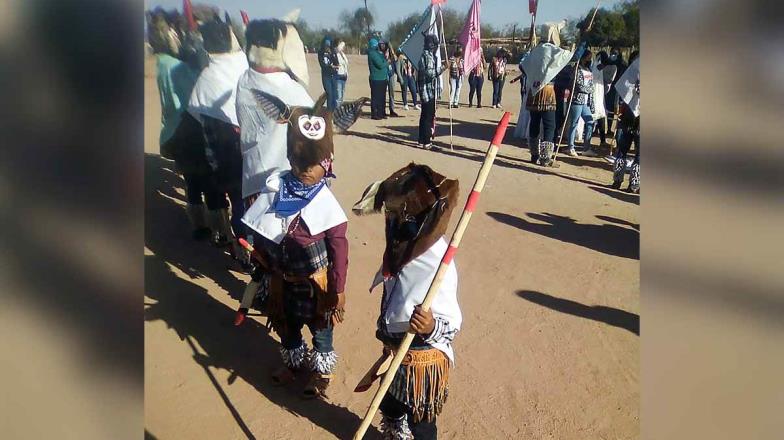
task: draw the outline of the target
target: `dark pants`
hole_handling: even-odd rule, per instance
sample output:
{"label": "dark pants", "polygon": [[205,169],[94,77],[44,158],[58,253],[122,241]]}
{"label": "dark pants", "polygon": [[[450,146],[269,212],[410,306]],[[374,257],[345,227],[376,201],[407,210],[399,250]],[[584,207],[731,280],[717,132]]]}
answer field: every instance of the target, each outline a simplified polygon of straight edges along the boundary
{"label": "dark pants", "polygon": [[370,80],[371,96],[371,117],[383,117],[385,114],[386,94],[388,85],[387,84],[388,80]]}
{"label": "dark pants", "polygon": [[606,136],[605,123],[607,120],[607,118],[602,118],[595,121],[596,128],[594,132],[598,132],[602,144],[606,144]]}
{"label": "dark pants", "polygon": [[436,102],[435,98],[430,100],[431,101],[422,102],[419,126],[419,136],[418,143],[423,145],[430,144],[433,132]]}
{"label": "dark pants", "polygon": [[621,158],[625,160],[633,142],[635,145],[635,162],[639,164],[639,133],[633,134],[627,129],[623,127],[619,127],[617,137],[617,141],[618,149],[616,153],[616,158]]}
{"label": "dark pants", "polygon": [[240,221],[245,212],[245,208],[242,196],[241,185],[233,185],[225,189],[231,204],[231,225],[236,237],[246,237],[246,232],[245,225]]}
{"label": "dark pants", "polygon": [[502,78],[497,80],[493,80],[493,106],[500,105],[502,97],[502,92],[504,82]]}
{"label": "dark pants", "polygon": [[225,197],[219,191],[213,176],[209,175],[191,174],[184,174],[183,176],[186,186],[186,195],[188,203],[192,205],[198,205],[206,203],[208,210],[216,210],[229,207]]}
{"label": "dark pants", "polygon": [[281,336],[281,343],[284,348],[288,350],[292,350],[300,347],[303,341],[302,330],[305,325],[307,325],[312,335],[312,344],[315,351],[322,353],[328,353],[334,351],[333,342],[333,327],[317,329],[313,326],[302,321],[292,316],[287,316],[286,330],[285,334]]}
{"label": "dark pants", "polygon": [[413,422],[414,418],[413,414],[409,408],[388,393],[384,397],[379,408],[383,415],[397,419],[407,414],[408,423],[415,440],[433,440],[437,439],[437,429],[436,420],[430,421],[422,420],[417,423]]}
{"label": "dark pants", "polygon": [[[555,120],[555,136],[559,138],[557,142],[561,143],[560,137],[562,132],[565,120],[566,104],[563,97],[556,99],[556,109],[554,114]],[[564,131],[564,135],[568,137],[568,131]]]}
{"label": "dark pants", "polygon": [[[477,106],[481,106],[482,94],[482,89],[484,81],[484,77],[480,75],[474,75],[469,77],[469,106],[472,104],[474,93],[476,93],[477,99]],[[495,92],[494,97],[495,99]]]}
{"label": "dark pants", "polygon": [[544,132],[542,135],[542,141],[549,142],[554,142],[555,132],[555,119],[556,121],[555,111],[537,112],[539,111],[530,111],[529,142],[531,142],[539,136],[540,132],[540,122],[543,126]]}
{"label": "dark pants", "polygon": [[417,86],[415,78],[412,76],[408,76],[403,79],[402,85],[402,98],[404,106],[408,106],[407,93],[409,89],[413,100],[413,105],[417,105]]}

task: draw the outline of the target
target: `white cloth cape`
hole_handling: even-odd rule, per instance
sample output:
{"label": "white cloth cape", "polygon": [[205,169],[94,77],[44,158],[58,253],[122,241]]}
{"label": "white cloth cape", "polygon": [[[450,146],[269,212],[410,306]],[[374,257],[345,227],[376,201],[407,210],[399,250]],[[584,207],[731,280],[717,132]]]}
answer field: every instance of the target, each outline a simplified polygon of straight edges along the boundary
{"label": "white cloth cape", "polygon": [[201,115],[208,116],[238,126],[235,103],[235,98],[237,83],[240,77],[248,68],[247,58],[243,50],[224,54],[210,54],[209,65],[201,72],[192,92],[188,106],[188,111],[199,121]]}
{"label": "white cloth cape", "polygon": [[243,198],[257,193],[264,188],[268,177],[274,173],[289,170],[290,166],[287,156],[287,136],[288,124],[280,124],[269,118],[259,109],[251,90],[256,89],[274,95],[290,106],[303,106],[312,107],[314,102],[304,87],[285,72],[262,73],[249,69],[239,79],[237,86],[236,111],[240,126],[241,148],[243,159],[242,184],[242,194]]}
{"label": "white cloth cape", "polygon": [[285,238],[290,225],[299,214],[312,235],[316,235],[338,225],[347,222],[347,218],[339,203],[327,185],[320,190],[316,196],[300,211],[287,217],[282,217],[272,210],[275,197],[280,188],[280,174],[274,174],[268,178],[266,187],[241,219],[243,223],[264,237],[278,244]]}
{"label": "white cloth cape", "polygon": [[618,92],[620,99],[624,101],[630,108],[635,116],[640,116],[639,103],[640,96],[638,87],[640,79],[640,71],[639,58],[636,58],[629,66],[624,73],[619,79],[615,85],[615,87]]}
{"label": "white cloth cape", "polygon": [[[448,247],[446,240],[442,237],[421,255],[405,265],[396,276],[385,280],[381,269],[376,275],[371,287],[371,291],[379,284],[384,283],[384,287],[388,293],[388,303],[383,318],[389,332],[396,333],[406,332],[410,326],[409,322],[415,306],[422,303],[444,255]],[[462,322],[462,315],[457,299],[458,280],[456,267],[454,261],[448,267],[446,274],[430,309],[434,316],[442,317],[448,321],[452,327],[459,330]],[[432,346],[441,351],[449,357],[450,361],[454,364],[454,352],[451,344],[436,343]]]}
{"label": "white cloth cape", "polygon": [[595,111],[592,115],[594,120],[602,119],[606,117],[605,101],[604,98],[605,92],[604,77],[603,72],[598,69],[598,60],[593,63],[592,72],[594,87],[593,99],[595,106]]}
{"label": "white cloth cape", "polygon": [[521,61],[520,65],[525,71],[527,78],[527,92],[534,96],[547,84],[552,81],[555,77],[569,62],[572,56],[572,52],[560,48],[550,43],[545,43],[535,47],[525,59]]}

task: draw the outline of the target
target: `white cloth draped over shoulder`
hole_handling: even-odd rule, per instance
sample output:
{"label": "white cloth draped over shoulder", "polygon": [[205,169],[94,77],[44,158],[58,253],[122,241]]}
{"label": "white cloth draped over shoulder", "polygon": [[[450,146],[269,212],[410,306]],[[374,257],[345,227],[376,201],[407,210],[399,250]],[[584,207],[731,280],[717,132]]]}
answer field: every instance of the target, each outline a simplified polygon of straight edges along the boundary
{"label": "white cloth draped over shoulder", "polygon": [[253,195],[264,189],[268,177],[274,173],[289,170],[290,166],[287,156],[287,136],[288,124],[280,124],[269,118],[260,111],[251,90],[256,89],[274,95],[290,106],[313,106],[314,102],[304,87],[285,72],[260,73],[252,69],[249,69],[241,76],[237,85],[236,113],[239,121],[243,161],[242,182],[242,194],[243,198]]}
{"label": "white cloth draped over shoulder", "polygon": [[629,106],[635,116],[640,116],[639,104],[640,90],[639,92],[640,72],[640,67],[639,62],[640,58],[636,58],[629,66],[624,73],[618,80],[615,86],[621,100]]}
{"label": "white cloth draped over shoulder", "polygon": [[[388,303],[384,309],[383,319],[389,332],[400,333],[406,332],[409,328],[409,323],[415,306],[422,303],[444,255],[448,247],[446,240],[442,237],[425,252],[405,265],[398,274],[385,280],[380,269],[376,275],[371,286],[371,291],[382,282],[388,294]],[[452,327],[459,330],[462,323],[462,315],[457,299],[458,280],[456,267],[454,261],[449,266],[430,309],[434,316],[447,320]],[[454,364],[454,352],[451,344],[435,343],[433,347],[445,353]]]}
{"label": "white cloth draped over shoulder", "polygon": [[238,122],[236,113],[235,96],[239,78],[248,68],[248,63],[246,55],[242,50],[223,54],[209,54],[209,65],[201,72],[192,92],[187,110],[197,119],[201,120],[202,115],[214,118],[237,126]]}
{"label": "white cloth draped over shoulder", "polygon": [[347,218],[339,203],[329,188],[326,184],[311,201],[300,211],[287,217],[281,217],[273,209],[274,199],[280,188],[280,174],[275,173],[268,178],[264,189],[242,218],[243,223],[264,237],[278,244],[285,238],[290,225],[299,215],[312,235],[316,235],[334,227],[347,222]]}
{"label": "white cloth draped over shoulder", "polygon": [[534,96],[547,84],[552,81],[555,77],[569,62],[573,53],[570,51],[562,49],[550,43],[545,43],[535,47],[525,59],[520,64],[525,71],[527,78],[527,92]]}

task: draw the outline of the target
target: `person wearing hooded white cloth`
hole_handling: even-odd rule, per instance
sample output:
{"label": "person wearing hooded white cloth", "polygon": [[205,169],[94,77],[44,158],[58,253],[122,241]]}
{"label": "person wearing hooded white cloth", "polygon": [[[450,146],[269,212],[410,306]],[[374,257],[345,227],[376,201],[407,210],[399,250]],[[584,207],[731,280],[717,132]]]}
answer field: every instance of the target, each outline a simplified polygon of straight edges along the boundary
{"label": "person wearing hooded white cloth", "polygon": [[222,22],[217,19],[201,24],[199,29],[204,41],[204,48],[209,55],[209,64],[200,74],[191,94],[188,106],[188,112],[201,122],[207,144],[207,158],[215,173],[216,184],[220,193],[227,194],[231,200],[232,214],[229,220],[228,203],[223,195],[220,210],[210,210],[210,216],[213,230],[217,232],[214,241],[219,244],[230,242],[233,246],[234,258],[244,259],[245,255],[235,238],[235,234],[240,235],[244,229],[240,219],[244,212],[240,188],[241,157],[239,145],[239,129],[235,106],[235,95],[238,79],[248,68],[247,59],[238,42],[229,23]]}
{"label": "person wearing hooded white cloth", "polygon": [[251,91],[255,89],[275,96],[290,106],[311,106],[315,103],[305,88],[309,80],[303,44],[293,24],[299,14],[299,10],[294,10],[281,20],[270,19],[250,21],[246,31],[247,50],[250,67],[240,78],[237,87],[236,112],[239,120],[242,156],[242,195],[246,206],[250,206],[258,194],[264,189],[268,176],[285,171],[291,168],[287,155],[287,137],[288,125],[280,124],[258,111],[258,105]]}

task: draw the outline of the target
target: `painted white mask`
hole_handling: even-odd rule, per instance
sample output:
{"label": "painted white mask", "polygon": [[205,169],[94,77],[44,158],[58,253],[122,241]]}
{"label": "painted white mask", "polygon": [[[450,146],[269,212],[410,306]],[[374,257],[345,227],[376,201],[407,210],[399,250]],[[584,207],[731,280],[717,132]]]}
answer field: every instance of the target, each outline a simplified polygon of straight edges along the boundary
{"label": "painted white mask", "polygon": [[324,137],[326,128],[326,122],[324,118],[318,116],[302,115],[298,119],[298,125],[301,132],[306,138],[313,140],[319,140]]}

